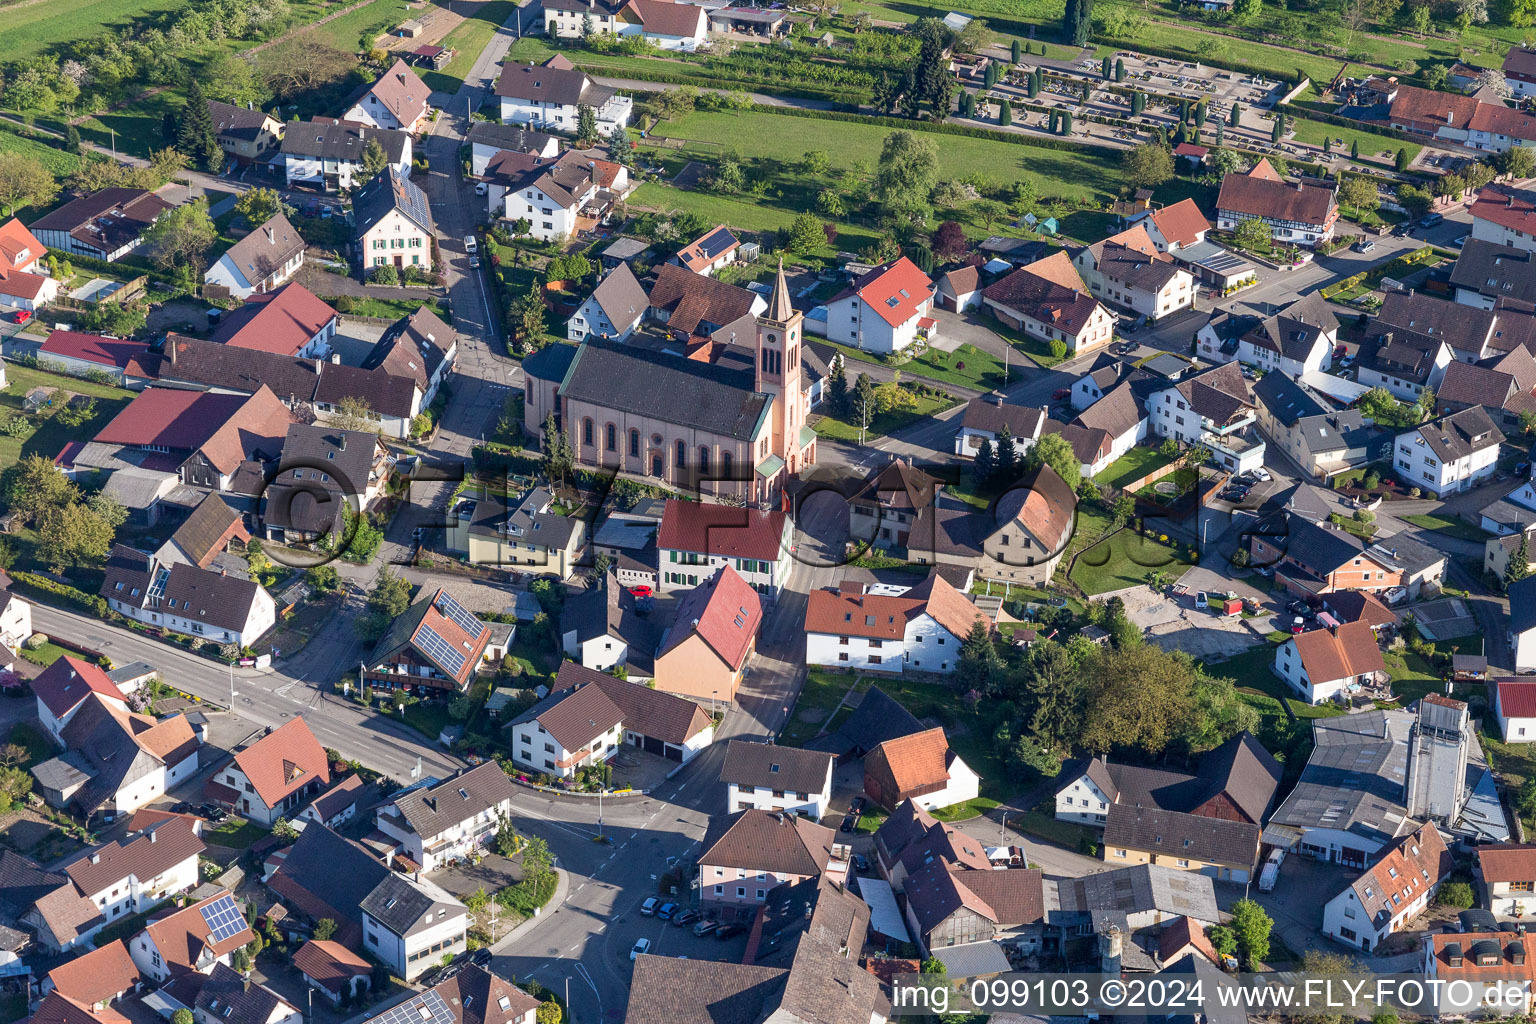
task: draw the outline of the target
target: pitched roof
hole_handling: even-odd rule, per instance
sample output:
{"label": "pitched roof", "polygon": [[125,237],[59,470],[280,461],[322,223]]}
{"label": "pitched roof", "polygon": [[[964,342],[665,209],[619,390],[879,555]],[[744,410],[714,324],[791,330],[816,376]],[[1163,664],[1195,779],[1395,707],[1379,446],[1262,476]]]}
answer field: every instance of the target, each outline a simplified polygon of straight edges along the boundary
{"label": "pitched roof", "polygon": [[[475,671],[490,637],[490,628],[470,614],[442,587],[429,594],[424,589],[406,612],[394,620],[389,631],[375,646],[369,662],[377,665],[408,645],[420,656],[462,687]],[[477,624],[480,628],[476,634],[469,631]]]}
{"label": "pitched roof", "polygon": [[817,794],[829,786],[834,759],[830,753],[734,739],[728,742],[718,781],[749,787],[764,787],[776,790],[790,790],[802,793]]}
{"label": "pitched roof", "polygon": [[270,460],[281,446],[283,437],[293,423],[293,413],[264,385],[243,401],[233,415],[221,424],[199,448],[202,455],[221,473],[231,474],[244,463],[260,463]]}
{"label": "pitched roof", "polygon": [[158,446],[181,452],[195,451],[241,410],[248,396],[151,387],[143,391],[97,432],[94,440],[100,443],[133,446]]}
{"label": "pitched roof", "polygon": [[259,109],[248,108],[210,99],[208,105],[217,135],[255,141],[259,132],[268,121],[275,120],[274,116]]}
{"label": "pitched roof", "polygon": [[1435,396],[1439,401],[1499,408],[1518,390],[1512,375],[1497,370],[1487,366],[1457,360],[1447,365],[1440,386]]}
{"label": "pitched roof", "polygon": [[435,230],[427,198],[422,189],[392,166],[363,186],[354,197],[355,231],[360,236],[370,230],[391,212],[397,210],[418,227],[429,234]]}
{"label": "pitched roof", "polygon": [[129,1024],[128,1019],[115,1009],[108,1007],[98,1012],[92,1011],[90,1007],[57,992],[51,992],[42,999],[36,1012],[27,1019],[29,1024]]}
{"label": "pitched roof", "polygon": [[705,17],[703,10],[696,5],[675,0],[630,0],[630,4],[640,16],[647,35],[656,35],[690,37],[699,32],[701,19]]}
{"label": "pitched roof", "polygon": [[1217,201],[1217,209],[1230,213],[1321,226],[1336,207],[1333,189],[1303,183],[1291,184],[1283,181],[1254,176],[1250,174],[1226,174]]}
{"label": "pitched roof", "polygon": [[497,96],[560,106],[584,105],[599,109],[615,90],[595,84],[583,71],[553,64],[553,60],[542,65],[505,63],[493,89]]}
{"label": "pitched roof", "polygon": [[1101,304],[1089,294],[1066,252],[1060,252],[1022,267],[983,290],[983,297],[1060,330],[1071,336],[1076,336],[1086,327]]}
{"label": "pitched roof", "polygon": [[1251,866],[1257,856],[1260,827],[1254,823],[1233,821],[1176,811],[1117,802],[1111,805],[1104,830],[1105,847],[1123,848],[1192,860]]}
{"label": "pitched roof", "polygon": [[21,222],[18,217],[13,217],[0,225],[0,282],[8,281],[12,273],[28,273],[30,268],[41,258],[46,256],[46,248]]}
{"label": "pitched roof", "polygon": [[424,920],[435,905],[451,901],[456,904],[451,896],[428,880],[415,881],[404,875],[392,871],[387,873],[359,904],[359,909],[384,927],[402,936],[425,928]]}
{"label": "pitched roof", "polygon": [[48,979],[59,993],[87,1006],[109,1001],[121,993],[132,991],[140,980],[140,974],[121,938],[82,954],[74,959],[60,964],[47,973]]}
{"label": "pitched roof", "polygon": [[1188,949],[1199,953],[1214,964],[1220,965],[1222,961],[1221,955],[1210,941],[1202,924],[1198,921],[1186,916],[1178,916],[1158,935],[1158,961],[1166,965],[1179,952]]}
{"label": "pitched roof", "polygon": [[1064,545],[1072,527],[1077,498],[1071,488],[1051,466],[1044,464],[1020,480],[998,503],[993,513],[997,519],[1019,524],[1049,552],[1054,552]]}
{"label": "pitched roof", "polygon": [[722,256],[740,247],[740,241],[726,225],[719,225],[707,231],[703,236],[684,246],[677,252],[677,258],[680,264],[691,272],[698,273]]}
{"label": "pitched roof", "polygon": [[1047,410],[1042,407],[1025,406],[1007,403],[992,395],[982,395],[971,399],[967,404],[962,421],[965,428],[997,434],[1006,425],[1013,437],[1035,437],[1040,430],[1047,415]]}
{"label": "pitched roof", "polygon": [[1511,300],[1527,303],[1536,303],[1536,252],[1470,237],[1464,245],[1452,267],[1450,281],[1452,285],[1469,289],[1498,300]]}
{"label": "pitched roof", "polygon": [[468,142],[495,148],[502,151],[523,152],[542,152],[555,137],[547,133],[532,131],[521,125],[500,123],[495,121],[473,121],[465,137]]}
{"label": "pitched roof", "polygon": [[1453,462],[1489,448],[1496,448],[1504,442],[1504,436],[1483,407],[1477,405],[1423,424],[1408,433],[1417,434],[1442,462]]}
{"label": "pitched roof", "polygon": [[322,159],[328,163],[346,163],[361,167],[368,141],[379,141],[390,165],[399,165],[411,137],[403,131],[379,128],[333,118],[317,117],[303,122],[289,123],[283,137],[281,150],[283,154]]}
{"label": "pitched roof", "polygon": [[1364,622],[1343,623],[1336,629],[1318,629],[1292,637],[1303,668],[1314,685],[1371,673],[1384,673],[1386,668],[1372,628]]}
{"label": "pitched roof", "polygon": [[1480,355],[1492,333],[1498,317],[1496,312],[1438,299],[1420,292],[1404,293],[1394,291],[1389,293],[1376,318],[1376,324],[1400,328],[1408,332],[1442,339],[1454,348],[1475,352]]}
{"label": "pitched roof", "polygon": [[38,350],[39,357],[52,356],[81,360],[121,369],[126,368],[133,358],[147,352],[149,346],[145,343],[105,337],[93,334],[54,329]]}
{"label": "pitched roof", "polygon": [[206,1019],[226,1021],[230,1024],[266,1024],[275,1016],[286,1017],[300,1013],[299,1009],[265,986],[252,982],[223,963],[216,963],[201,987],[194,1006]]}
{"label": "pitched roof", "polygon": [[392,66],[368,90],[395,118],[402,125],[411,125],[427,112],[429,90],[423,80],[401,59],[397,58]]}
{"label": "pitched roof", "polygon": [[1151,213],[1151,220],[1164,238],[1180,247],[1187,247],[1200,240],[1201,236],[1210,230],[1210,225],[1192,198],[1187,198]]}
{"label": "pitched roof", "polygon": [[302,716],[297,716],[234,755],[234,761],[254,787],[257,795],[268,808],[277,807],[285,797],[318,779],[322,785],[330,782],[329,760]]}
{"label": "pitched roof", "polygon": [[647,294],[627,263],[620,263],[613,271],[609,272],[592,292],[592,298],[616,329],[631,325],[644,315],[649,303]]}
{"label": "pitched roof", "polygon": [[1225,424],[1253,407],[1252,394],[1242,373],[1240,364],[1234,361],[1217,366],[1191,377],[1181,379],[1172,386],[1186,399],[1193,411],[1219,425]]}
{"label": "pitched roof", "polygon": [[[220,893],[154,920],[146,926],[145,930],[166,962],[173,970],[193,968],[204,954],[217,958],[249,943],[256,936],[244,918],[240,904],[228,893]],[[222,938],[216,938],[202,912],[219,901],[226,901],[235,913],[240,915],[241,928]]]}
{"label": "pitched roof", "polygon": [[1527,881],[1536,880],[1536,844],[1501,843],[1481,845],[1474,851],[1483,882],[1492,883]]}
{"label": "pitched roof", "polygon": [[1506,718],[1536,717],[1536,678],[1498,678],[1490,680],[1489,684],[1502,716]]}
{"label": "pitched roof", "polygon": [[819,749],[829,749],[836,753],[855,753],[858,757],[873,749],[883,741],[923,730],[923,724],[900,703],[876,686],[872,686],[865,693],[851,715],[835,733],[812,745]]}
{"label": "pitched roof", "polygon": [[198,742],[185,716],[179,714],[160,720],[124,711],[93,692],[88,695],[62,733],[66,763],[88,775],[88,779],[75,794],[72,802],[89,814],[117,795],[120,788],[148,775],[166,765],[175,766],[196,751]]}
{"label": "pitched roof", "polygon": [[907,258],[903,256],[868,270],[851,284],[849,288],[827,301],[829,305],[855,295],[892,327],[897,327],[920,315],[933,295],[933,283],[926,274]]}
{"label": "pitched roof", "polygon": [[359,906],[368,895],[389,873],[389,869],[377,858],[360,846],[319,823],[308,823],[267,883],[287,906],[298,910],[312,920],[329,917],[340,925],[335,938],[346,945],[355,945],[362,940]]}
{"label": "pitched roof", "polygon": [[602,690],[622,713],[626,728],[662,742],[680,745],[714,725],[710,715],[696,702],[641,684],[619,679],[568,660],[562,662],[553,683],[556,692],[578,686],[592,685]]}
{"label": "pitched roof", "polygon": [[199,856],[206,848],[196,832],[191,819],[176,817],[152,824],[136,837],[127,842],[120,840],[83,853],[62,869],[86,896],[94,896],[132,876],[145,884],[187,860]]}
{"label": "pitched roof", "polygon": [[1206,799],[1218,793],[1225,794],[1254,823],[1261,825],[1278,789],[1283,772],[1281,766],[1253,735],[1245,731],[1231,738],[1214,750],[1202,755],[1198,770],[1198,778],[1209,781],[1210,787]]}
{"label": "pitched roof", "polygon": [[1536,576],[1530,576],[1509,584],[1507,594],[1510,604],[1510,616],[1511,630],[1518,636],[1536,627]]}
{"label": "pitched roof", "polygon": [[750,652],[763,616],[761,600],[757,592],[730,565],[721,565],[711,578],[682,595],[677,603],[675,620],[663,637],[657,656],[658,660],[680,646],[691,636],[696,635],[733,671],[741,668]]}
{"label": "pitched roof", "polygon": [[1488,185],[1481,189],[1470,209],[1473,220],[1483,220],[1507,229],[1524,232],[1528,235],[1536,233],[1536,190],[1522,189],[1504,185]]}
{"label": "pitched roof", "polygon": [[41,700],[55,718],[61,718],[83,701],[91,691],[121,702],[125,700],[123,693],[98,666],[68,655],[57,659],[40,673],[31,684],[34,695]]}
{"label": "pitched roof", "polygon": [[264,592],[259,582],[178,562],[169,567],[163,597],[168,606],[188,618],[216,627],[233,631],[243,630],[248,623],[251,610]]}
{"label": "pitched roof", "polygon": [[1376,860],[1350,884],[1373,929],[1384,929],[1388,922],[1447,878],[1453,870],[1453,859],[1436,826],[1432,823],[1421,825],[1378,854]]}
{"label": "pitched roof", "polygon": [[657,536],[658,550],[677,550],[722,557],[777,561],[784,555],[784,534],[787,521],[785,513],[777,510],[757,510],[697,501],[669,499],[665,505]]}
{"label": "pitched roof", "polygon": [[416,789],[394,801],[393,805],[416,834],[428,840],[486,811],[496,807],[513,795],[513,785],[497,761],[493,759],[472,768],[461,770],[435,786]]}
{"label": "pitched roof", "polygon": [[243,304],[225,317],[210,338],[213,342],[288,356],[295,355],[328,324],[336,320],[338,312],[299,283],[291,282],[273,291],[250,296]]}
{"label": "pitched roof", "polygon": [[236,242],[221,257],[227,258],[248,284],[255,286],[282,270],[294,257],[304,252],[305,242],[283,213],[279,212]]}
{"label": "pitched roof", "polygon": [[751,809],[724,816],[715,816],[702,842],[698,863],[711,866],[730,867],[792,875],[809,876],[820,874],[829,862],[835,835],[834,831],[794,814]]}
{"label": "pitched roof", "polygon": [[935,728],[887,740],[865,756],[865,773],[882,783],[881,789],[887,796],[917,794],[941,787],[949,780],[950,748],[943,728]]}
{"label": "pitched roof", "polygon": [[110,252],[135,241],[164,212],[172,208],[170,204],[151,191],[137,188],[104,188],[68,202],[29,225],[33,235],[40,231],[63,231],[84,244]]}
{"label": "pitched roof", "polygon": [[790,971],[783,968],[753,966],[696,959],[689,960],[646,954],[636,961],[625,1017],[626,1024],[763,1024],[780,1004]]}
{"label": "pitched roof", "polygon": [[343,945],[333,940],[320,940],[310,939],[292,955],[292,965],[307,977],[333,992],[340,992],[352,977],[369,975],[371,969],[369,963]]}
{"label": "pitched roof", "polygon": [[396,376],[413,379],[422,391],[426,393],[431,380],[456,344],[456,331],[424,304],[414,312],[401,318],[387,328],[363,361],[361,367],[370,370],[381,369]]}
{"label": "pitched roof", "polygon": [[1435,128],[1441,127],[1465,129],[1473,117],[1479,104],[1475,97],[1399,84],[1396,87],[1396,95],[1391,104],[1390,117],[1393,122],[1417,122],[1422,124],[1422,128],[1432,133]]}
{"label": "pitched roof", "polygon": [[716,279],[695,274],[684,267],[672,264],[663,264],[655,269],[655,279],[648,298],[649,305],[668,313],[667,328],[687,334],[704,333],[699,330],[700,324],[727,325],[751,314],[757,295],[751,291]]}
{"label": "pitched roof", "polygon": [[250,539],[243,525],[243,514],[231,506],[216,492],[210,491],[170,538],[199,568],[206,568],[225,546],[232,535]]}
{"label": "pitched roof", "polygon": [[967,295],[978,290],[980,283],[980,268],[968,265],[953,269],[940,276],[935,282],[936,290],[942,286],[951,294],[958,296]]}
{"label": "pitched roof", "polygon": [[[578,347],[559,390],[565,401],[592,403],[598,407],[650,417],[674,425],[741,440],[752,440],[769,408],[768,396],[754,391],[751,374],[668,354],[590,339]],[[713,283],[713,279],[693,275],[679,267],[664,265],[659,272],[671,269],[695,281]]]}

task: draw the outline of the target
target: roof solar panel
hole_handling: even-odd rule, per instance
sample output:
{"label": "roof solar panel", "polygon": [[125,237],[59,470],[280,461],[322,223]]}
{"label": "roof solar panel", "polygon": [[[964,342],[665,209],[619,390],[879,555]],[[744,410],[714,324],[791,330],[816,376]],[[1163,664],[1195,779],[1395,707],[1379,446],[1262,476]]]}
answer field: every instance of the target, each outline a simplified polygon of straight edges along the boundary
{"label": "roof solar panel", "polygon": [[423,625],[418,632],[417,641],[422,651],[452,677],[457,678],[465,663],[465,655],[451,645],[431,627]]}
{"label": "roof solar panel", "polygon": [[456,1024],[457,1018],[435,989],[429,989],[416,996],[381,1013],[373,1018],[371,1024]]}
{"label": "roof solar panel", "polygon": [[480,622],[449,594],[442,592],[436,599],[435,606],[439,612],[452,621],[466,632],[470,637],[478,637],[482,629]]}
{"label": "roof solar panel", "polygon": [[211,938],[214,943],[221,942],[245,930],[248,925],[237,903],[231,895],[222,895],[212,902],[200,908],[200,912],[209,929]]}

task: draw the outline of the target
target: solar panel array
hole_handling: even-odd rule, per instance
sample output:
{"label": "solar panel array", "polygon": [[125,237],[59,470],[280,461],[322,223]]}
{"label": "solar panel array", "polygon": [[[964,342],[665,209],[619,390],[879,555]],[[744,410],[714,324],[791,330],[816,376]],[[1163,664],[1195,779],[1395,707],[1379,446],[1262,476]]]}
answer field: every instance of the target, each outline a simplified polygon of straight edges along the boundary
{"label": "solar panel array", "polygon": [[423,652],[452,677],[457,678],[465,663],[465,655],[450,644],[431,627],[423,625],[418,631],[417,641]]}
{"label": "solar panel array", "polygon": [[457,1024],[457,1019],[436,989],[428,989],[417,996],[393,1007],[372,1018],[371,1024]]}
{"label": "solar panel array", "polygon": [[247,929],[248,925],[238,905],[232,895],[220,895],[211,903],[199,908],[200,912],[208,926],[212,940],[215,944],[228,939]]}
{"label": "solar panel array", "polygon": [[471,637],[478,637],[482,629],[480,622],[450,595],[445,592],[439,595],[435,603],[437,610],[461,628]]}

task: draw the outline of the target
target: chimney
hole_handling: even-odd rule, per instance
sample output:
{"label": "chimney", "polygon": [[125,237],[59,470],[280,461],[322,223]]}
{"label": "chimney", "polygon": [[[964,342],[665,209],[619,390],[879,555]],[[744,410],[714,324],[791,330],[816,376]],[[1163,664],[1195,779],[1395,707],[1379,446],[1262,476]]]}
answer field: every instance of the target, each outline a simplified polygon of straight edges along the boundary
{"label": "chimney", "polygon": [[90,856],[90,863],[95,864],[99,864],[100,860],[100,852],[93,852]]}
{"label": "chimney", "polygon": [[176,364],[176,350],[178,346],[176,340],[171,340],[168,345],[170,352],[170,361],[173,366]]}
{"label": "chimney", "polygon": [[344,452],[347,446],[347,438],[345,433],[340,434],[339,449]]}
{"label": "chimney", "polygon": [[321,373],[324,360],[320,357],[314,357],[314,369],[317,374]]}
{"label": "chimney", "polygon": [[149,840],[153,845],[157,840],[157,830],[152,830],[147,833]]}
{"label": "chimney", "polygon": [[1304,186],[1301,181],[1297,181],[1294,186],[1296,191],[1299,193],[1304,190]]}
{"label": "chimney", "polygon": [[275,232],[273,228],[269,226],[265,226],[264,229],[269,244],[275,244]]}

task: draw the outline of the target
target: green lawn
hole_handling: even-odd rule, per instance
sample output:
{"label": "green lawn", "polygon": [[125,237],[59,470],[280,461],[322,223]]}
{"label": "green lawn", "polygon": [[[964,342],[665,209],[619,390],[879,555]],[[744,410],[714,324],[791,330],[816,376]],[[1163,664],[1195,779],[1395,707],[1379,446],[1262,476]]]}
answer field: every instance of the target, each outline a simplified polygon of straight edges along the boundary
{"label": "green lawn", "polygon": [[[918,396],[914,408],[877,414],[864,433],[866,438],[881,437],[895,432],[956,404],[951,400]],[[818,435],[837,440],[856,442],[859,437],[858,425],[824,414],[811,424]]]}
{"label": "green lawn", "polygon": [[[1396,139],[1363,129],[1347,128],[1319,121],[1308,120],[1302,116],[1292,119],[1295,141],[1320,146],[1329,138],[1336,140],[1332,151],[1335,155],[1348,156],[1352,143],[1358,143],[1361,160],[1367,160],[1374,157],[1388,165],[1394,164],[1396,154],[1399,149],[1405,149],[1411,159],[1416,158],[1422,150],[1421,144]],[[1344,140],[1342,145],[1337,144],[1340,139]]]}
{"label": "green lawn", "polygon": [[138,19],[166,14],[189,6],[189,0],[42,0],[31,4],[17,4],[6,9],[4,17],[7,57],[38,52],[64,43],[99,37],[109,31],[126,27]]}
{"label": "green lawn", "polygon": [[935,809],[932,813],[937,820],[948,822],[954,822],[974,819],[1000,806],[1000,801],[985,797],[978,797],[974,799],[947,807]]}
{"label": "green lawn", "polygon": [[1480,529],[1452,516],[1436,514],[1414,514],[1399,517],[1404,521],[1424,529],[1439,532],[1453,538],[1481,543],[1487,540],[1489,535]]}
{"label": "green lawn", "polygon": [[424,295],[420,298],[385,299],[371,296],[365,297],[353,297],[351,315],[393,319],[411,315],[424,305],[441,316],[442,312],[437,296]]}
{"label": "green lawn", "polygon": [[1232,678],[1240,688],[1257,692],[1252,700],[1244,699],[1263,714],[1271,712],[1284,713],[1283,702],[1298,719],[1330,717],[1344,713],[1344,709],[1333,703],[1311,705],[1296,698],[1295,694],[1272,670],[1276,647],[1271,644],[1262,644],[1217,663],[1207,663],[1204,670],[1212,676]]}
{"label": "green lawn", "polygon": [[79,166],[78,156],[53,147],[43,142],[26,138],[12,130],[12,126],[8,125],[0,131],[0,153],[18,153],[38,161],[56,176],[62,177],[73,173]]}
{"label": "green lawn", "polygon": [[207,843],[231,849],[244,850],[267,835],[267,830],[257,824],[232,815],[212,829],[205,829],[203,837]]}
{"label": "green lawn", "polygon": [[50,641],[35,649],[23,649],[21,656],[28,661],[45,667],[52,664],[60,658],[71,654],[72,652]]}
{"label": "green lawn", "polygon": [[314,31],[319,40],[348,52],[371,47],[379,35],[411,17],[411,9],[406,0],[375,0],[367,5],[316,28]]}
{"label": "green lawn", "polygon": [[1103,486],[1120,488],[1123,483],[1137,480],[1156,470],[1161,468],[1176,460],[1177,456],[1171,458],[1163,455],[1155,448],[1137,446],[1132,448],[1095,477],[1095,482]]}
{"label": "green lawn", "polygon": [[[1536,746],[1531,743],[1506,743],[1496,738],[1496,733],[1480,733],[1479,738],[1490,766],[1502,775],[1505,788],[1511,793],[1516,792],[1524,781],[1536,775]],[[1536,831],[1536,817],[1525,816],[1521,818],[1527,832]]]}
{"label": "green lawn", "polygon": [[1077,824],[1058,820],[1051,814],[1036,810],[1009,814],[1007,824],[1018,831],[1035,836],[1074,851],[1086,849],[1090,843],[1097,847],[1099,837],[1096,831]]}
{"label": "green lawn", "polygon": [[18,744],[26,749],[26,757],[20,766],[28,769],[53,757],[55,753],[54,745],[47,735],[39,728],[29,722],[18,722],[11,727],[5,738],[6,744]]}
{"label": "green lawn", "polygon": [[[92,437],[129,402],[133,393],[119,388],[93,383],[14,364],[6,364],[8,385],[0,395],[0,422],[18,415],[26,416],[38,425],[30,434],[19,437],[0,435],[0,470],[14,464],[23,455],[39,454],[54,459],[68,441]],[[37,420],[35,414],[22,413],[25,395],[36,386],[50,386],[74,393],[88,395],[96,399],[95,410],[91,418],[79,427],[66,427],[53,417]]]}
{"label": "green lawn", "polygon": [[[1089,546],[1070,569],[1070,579],[1090,596],[1145,583],[1150,572],[1161,570],[1176,576],[1193,564],[1187,545],[1174,541],[1160,540],[1154,522],[1141,534],[1132,526]],[[1080,548],[1079,537],[1086,543],[1103,532],[1108,521],[1098,512],[1079,509],[1074,537],[1062,559],[1059,571],[1066,571],[1073,552]]]}
{"label": "green lawn", "polygon": [[509,19],[519,5],[513,0],[483,0],[472,17],[468,18],[450,32],[438,45],[455,50],[455,55],[448,65],[440,71],[418,69],[418,73],[432,90],[456,93],[483,50],[495,34],[497,28]]}
{"label": "green lawn", "polygon": [[787,724],[779,737],[779,743],[790,746],[802,746],[821,733],[832,711],[855,683],[855,676],[817,668],[810,668],[803,688]]}

